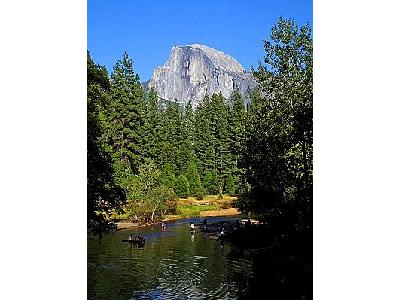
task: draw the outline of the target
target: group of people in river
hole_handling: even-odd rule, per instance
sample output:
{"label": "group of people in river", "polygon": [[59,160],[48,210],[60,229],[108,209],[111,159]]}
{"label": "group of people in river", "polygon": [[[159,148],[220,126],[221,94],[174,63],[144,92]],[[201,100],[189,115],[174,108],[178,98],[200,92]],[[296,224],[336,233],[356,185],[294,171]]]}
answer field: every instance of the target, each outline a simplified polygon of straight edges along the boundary
{"label": "group of people in river", "polygon": [[[218,229],[217,234],[219,238],[223,238],[226,233],[225,227],[222,223],[221,225]],[[200,224],[200,228],[202,232],[207,232],[207,219],[205,218],[201,220]],[[189,224],[191,234],[193,234],[195,231],[195,224],[192,222],[190,222],[190,226]]]}
{"label": "group of people in river", "polygon": [[161,222],[161,229],[162,231],[166,231],[166,228],[167,226],[165,222]]}
{"label": "group of people in river", "polygon": [[133,235],[133,233],[131,233],[128,238],[128,242],[129,241],[135,242],[139,244],[144,244],[145,242],[145,238],[142,234],[138,235]]}
{"label": "group of people in river", "polygon": [[[205,219],[201,220],[201,228],[200,226],[201,230],[206,230],[207,228],[207,220],[204,218]],[[191,233],[195,231],[195,224],[192,222],[190,222],[190,229]]]}
{"label": "group of people in river", "polygon": [[[205,217],[203,220],[202,218],[200,225],[201,223],[201,230],[206,230],[207,228],[207,220]],[[190,228],[190,232],[193,233],[195,232],[195,226],[194,222],[190,222],[189,226]],[[167,225],[165,222],[161,222],[161,229],[162,231],[166,231]]]}
{"label": "group of people in river", "polygon": [[[128,241],[132,243],[143,244],[145,243],[145,238],[142,234],[138,235],[133,235],[133,233],[131,233],[128,237],[128,239],[123,241]],[[217,232],[213,230],[210,231],[213,232],[217,233],[218,238],[218,239],[222,240],[225,236],[226,232],[225,228],[223,224],[219,227]],[[202,232],[207,232],[207,227],[208,223],[206,218],[205,218],[200,221],[200,228]],[[195,225],[193,221],[191,221],[189,225],[190,232],[192,240],[193,240],[194,235],[196,226]],[[165,222],[161,222],[161,231],[165,232],[167,228],[167,224]]]}

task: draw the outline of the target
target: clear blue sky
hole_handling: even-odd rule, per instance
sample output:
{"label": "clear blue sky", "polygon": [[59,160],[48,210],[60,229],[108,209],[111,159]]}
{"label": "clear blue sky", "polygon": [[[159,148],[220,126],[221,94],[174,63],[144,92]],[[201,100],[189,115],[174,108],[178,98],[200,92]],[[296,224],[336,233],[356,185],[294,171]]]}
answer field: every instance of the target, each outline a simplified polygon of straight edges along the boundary
{"label": "clear blue sky", "polygon": [[88,49],[96,62],[107,67],[110,72],[114,64],[126,50],[134,62],[134,69],[139,75],[142,81],[148,80],[156,66],[164,64],[173,46],[197,43],[204,44],[222,51],[234,57],[247,69],[258,64],[264,55],[263,41],[269,34],[272,26],[280,16],[287,18],[294,18],[299,26],[308,22],[312,27],[312,0],[248,0],[244,1],[224,0],[203,0],[199,1],[191,0],[155,0],[151,1],[139,0],[88,0]]}

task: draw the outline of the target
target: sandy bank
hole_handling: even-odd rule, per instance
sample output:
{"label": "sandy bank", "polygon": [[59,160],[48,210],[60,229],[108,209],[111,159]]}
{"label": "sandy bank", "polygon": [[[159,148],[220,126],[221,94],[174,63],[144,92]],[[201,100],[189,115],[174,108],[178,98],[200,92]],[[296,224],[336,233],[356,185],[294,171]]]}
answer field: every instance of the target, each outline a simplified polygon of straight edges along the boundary
{"label": "sandy bank", "polygon": [[128,222],[118,222],[116,223],[118,230],[125,229],[135,228],[142,227],[150,226],[155,224],[157,223],[147,223],[143,224]]}
{"label": "sandy bank", "polygon": [[227,208],[229,209],[225,209],[206,211],[201,211],[200,213],[200,217],[206,217],[225,216],[231,216],[240,214],[239,210],[236,208]]}
{"label": "sandy bank", "polygon": [[[205,211],[201,211],[200,213],[200,217],[209,217],[226,216],[230,216],[239,215],[240,213],[237,208],[230,208],[226,209],[215,210]],[[151,223],[143,224],[128,222],[117,222],[116,225],[117,223],[118,230],[135,228],[140,227],[144,227],[149,226],[160,223],[160,222]],[[168,215],[164,217],[163,221],[171,221],[185,218],[178,215]]]}

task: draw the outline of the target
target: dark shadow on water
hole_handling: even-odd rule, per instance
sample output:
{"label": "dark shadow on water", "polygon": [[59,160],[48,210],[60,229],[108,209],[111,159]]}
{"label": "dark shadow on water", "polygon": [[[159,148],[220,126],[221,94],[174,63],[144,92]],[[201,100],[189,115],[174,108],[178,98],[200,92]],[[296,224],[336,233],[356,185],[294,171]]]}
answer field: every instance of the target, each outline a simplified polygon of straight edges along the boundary
{"label": "dark shadow on water", "polygon": [[308,233],[303,233],[296,236],[276,247],[257,249],[252,252],[251,250],[244,254],[245,250],[241,249],[232,250],[230,254],[233,257],[246,255],[251,258],[253,265],[253,269],[254,275],[247,282],[246,278],[236,278],[237,282],[241,285],[239,299],[260,299],[261,294],[266,296],[262,299],[312,299],[312,250],[310,244],[312,248],[312,235]]}
{"label": "dark shadow on water", "polygon": [[253,225],[235,226],[226,238],[231,245],[230,258],[235,259],[245,257],[251,260],[254,274],[247,277],[242,274],[231,274],[238,277],[234,279],[240,285],[239,292],[239,299],[291,299],[308,300],[312,299],[313,271],[312,273],[313,257],[312,219],[310,214],[305,216],[304,211],[300,211],[295,208],[285,208],[271,213],[266,220],[268,221],[261,225]]}

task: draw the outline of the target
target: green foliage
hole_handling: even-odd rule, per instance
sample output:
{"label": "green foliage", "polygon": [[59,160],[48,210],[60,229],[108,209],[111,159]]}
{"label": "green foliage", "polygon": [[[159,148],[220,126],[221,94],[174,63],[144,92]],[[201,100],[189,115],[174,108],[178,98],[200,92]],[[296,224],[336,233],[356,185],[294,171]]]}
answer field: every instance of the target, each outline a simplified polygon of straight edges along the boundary
{"label": "green foliage", "polygon": [[236,179],[238,185],[242,187],[241,190],[244,190],[243,185],[245,181],[245,169],[242,165],[241,159],[244,153],[245,140],[245,136],[246,132],[245,129],[247,113],[246,112],[243,98],[237,90],[233,93],[231,103],[233,104],[229,108],[229,147],[231,154],[230,172]]}
{"label": "green foliage", "polygon": [[264,42],[265,54],[264,61],[266,65],[260,65],[253,73],[259,84],[259,88],[253,92],[246,124],[246,133],[245,150],[243,160],[253,187],[258,187],[259,191],[252,199],[263,199],[272,203],[283,202],[285,198],[293,198],[295,194],[303,197],[296,196],[298,201],[310,201],[312,194],[312,76],[312,46],[311,30],[308,24],[299,28],[293,20],[286,20],[281,18],[273,28],[270,38]]}
{"label": "green foliage", "polygon": [[229,174],[226,181],[226,188],[229,195],[234,195],[236,191],[236,188],[234,179],[232,175],[233,174]]}
{"label": "green foliage", "polygon": [[161,176],[161,183],[167,187],[173,189],[175,188],[176,182],[176,178],[173,170],[170,164],[167,162],[164,167]]}
{"label": "green foliage", "polygon": [[201,211],[218,210],[220,207],[217,205],[214,204],[210,205],[200,205],[202,206],[196,205],[178,205],[176,212],[183,217],[187,218],[192,217],[199,217]]}
{"label": "green foliage", "polygon": [[110,87],[106,69],[94,63],[88,52],[87,55],[87,162],[88,166],[87,183],[87,209],[88,227],[95,227],[104,222],[104,218],[109,216],[113,209],[119,209],[126,199],[122,189],[116,183],[113,176],[113,170],[111,166],[111,157],[102,147],[100,140],[103,130],[100,117],[101,112],[106,105],[106,94]]}
{"label": "green foliage", "polygon": [[[298,27],[293,20],[280,19],[273,28],[269,39],[264,41],[265,54],[264,61],[253,73],[259,85],[253,92],[246,112],[243,96],[235,90],[228,102],[220,93],[204,97],[194,111],[190,102],[183,108],[176,102],[169,101],[163,108],[154,89],[144,92],[138,76],[134,71],[132,59],[125,53],[121,59],[116,62],[110,79],[105,68],[95,64],[88,53],[88,220],[106,218],[112,210],[120,209],[127,199],[129,214],[153,220],[164,213],[178,211],[175,193],[181,197],[194,196],[201,200],[206,193],[223,195],[224,190],[230,194],[244,194],[239,204],[243,210],[261,211],[283,202],[310,201],[312,197],[312,159],[313,155],[312,120],[312,85],[313,67],[311,30],[309,25]],[[198,215],[199,208],[191,208],[183,214]]]}
{"label": "green foliage", "polygon": [[241,174],[235,178],[236,190],[236,194],[245,194],[249,192],[251,188],[251,187],[246,178],[245,173],[246,169],[242,168],[244,169],[240,169],[243,173]]}
{"label": "green foliage", "polygon": [[160,215],[175,206],[174,202],[176,197],[173,189],[161,184],[161,172],[156,165],[151,159],[145,159],[145,162],[138,167],[138,174],[134,176],[130,188],[129,193],[131,197],[129,205],[132,216],[138,212],[149,215],[151,220],[153,221],[156,214]]}
{"label": "green foliage", "polygon": [[[143,162],[143,157],[140,152],[144,145],[144,122],[145,106],[142,89],[138,75],[133,71],[133,62],[125,52],[122,59],[117,61],[114,67],[111,77],[111,87],[109,92],[108,103],[103,120],[104,124],[103,139],[109,152],[113,157],[114,163],[121,165],[115,167],[116,171],[130,169],[132,173],[136,173],[139,165]],[[122,176],[126,172],[118,174]],[[125,180],[121,177],[120,180]]]}
{"label": "green foliage", "polygon": [[213,195],[217,194],[219,191],[219,184],[217,176],[216,171],[207,170],[204,176],[203,181],[203,185],[206,190],[207,193]]}
{"label": "green foliage", "polygon": [[193,194],[196,198],[198,200],[202,200],[206,195],[206,191],[201,185],[195,189]]}
{"label": "green foliage", "polygon": [[159,182],[161,171],[157,167],[153,160],[147,159],[144,163],[139,166],[137,175],[134,175],[131,186],[132,188],[132,196],[131,200],[136,201],[150,201],[154,190],[159,186]]}
{"label": "green foliage", "polygon": [[170,102],[166,104],[166,109],[162,111],[161,118],[161,129],[160,146],[161,152],[160,159],[162,164],[166,164],[168,162],[171,166],[177,173],[181,173],[181,170],[179,168],[178,162],[180,155],[180,146],[182,142],[181,123],[181,114],[179,110],[179,106],[177,102]]}
{"label": "green foliage", "polygon": [[177,205],[177,200],[176,195],[173,189],[162,185],[160,185],[151,191],[149,195],[151,204],[152,203],[153,203],[153,207],[152,208],[154,213],[156,213],[161,217],[162,214],[169,213],[174,213],[176,209]]}
{"label": "green foliage", "polygon": [[161,114],[158,108],[158,99],[157,94],[154,88],[152,88],[148,95],[144,95],[145,97],[145,114],[142,139],[143,139],[142,156],[153,159],[155,161],[159,161],[161,152],[159,141],[161,134]]}
{"label": "green foliage", "polygon": [[211,112],[210,100],[208,96],[205,96],[202,101],[197,108],[194,119],[194,128],[195,126],[194,134],[194,147],[195,153],[199,166],[200,174],[204,174],[206,170],[210,170],[214,169],[215,161],[215,138],[212,133],[211,120],[210,118]]}
{"label": "green foliage", "polygon": [[229,151],[229,141],[228,137],[229,133],[228,122],[228,106],[226,102],[221,93],[217,94],[213,94],[211,100],[210,107],[211,105],[211,126],[213,134],[215,141],[214,149],[215,155],[215,164],[214,166],[217,171],[218,177],[221,182],[227,175],[232,158]]}
{"label": "green foliage", "polygon": [[195,138],[194,144],[195,154],[198,160],[199,171],[203,178],[208,170],[215,170],[217,178],[219,189],[220,189],[230,169],[235,165],[229,141],[231,140],[230,134],[234,134],[230,129],[228,120],[229,118],[229,106],[221,93],[217,94],[213,94],[210,99],[207,95],[200,104],[196,111],[194,120],[195,128],[194,134]]}
{"label": "green foliage", "polygon": [[189,194],[189,184],[187,178],[182,174],[180,175],[179,175],[176,182],[176,186],[175,190],[177,195],[180,197],[187,197]]}
{"label": "green foliage", "polygon": [[182,119],[181,120],[180,135],[181,139],[179,147],[179,152],[180,154],[177,160],[177,170],[181,173],[185,172],[187,169],[189,161],[195,158],[193,146],[194,142],[193,143],[194,135],[194,115],[191,102],[188,102],[184,109],[183,113],[181,115]]}
{"label": "green foliage", "polygon": [[[180,196],[194,196],[200,200],[208,193],[221,193],[226,177],[237,163],[237,158],[230,153],[232,134],[238,133],[231,130],[229,120],[230,108],[220,93],[204,98],[199,108],[194,111],[190,102],[182,108],[175,102],[168,102],[163,110],[158,105],[158,98],[154,88],[148,93],[144,93],[138,75],[134,72],[132,59],[126,54],[115,64],[110,81],[104,68],[94,68],[87,74],[93,78],[97,77],[102,90],[101,99],[95,105],[99,126],[97,130],[97,142],[103,151],[102,156],[108,157],[109,172],[114,184],[119,187],[123,195],[128,201],[127,208],[131,215],[141,215],[144,219],[148,218],[152,219],[166,210],[173,211],[175,206],[174,201],[165,188],[175,192]],[[235,110],[237,119],[242,119],[238,115],[240,110]],[[123,202],[122,198],[115,197],[116,201]],[[175,174],[183,174],[175,179]],[[203,188],[201,177],[205,179]],[[90,91],[91,86],[88,86],[88,95]]]}
{"label": "green foliage", "polygon": [[193,159],[189,162],[188,167],[186,173],[186,178],[188,179],[189,187],[189,195],[192,195],[201,198],[204,196],[204,190],[201,184],[200,177],[197,168],[196,163],[194,159]]}

